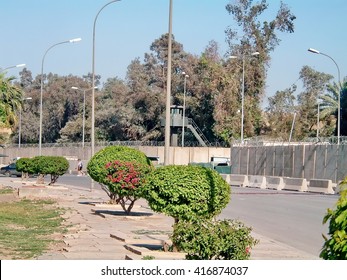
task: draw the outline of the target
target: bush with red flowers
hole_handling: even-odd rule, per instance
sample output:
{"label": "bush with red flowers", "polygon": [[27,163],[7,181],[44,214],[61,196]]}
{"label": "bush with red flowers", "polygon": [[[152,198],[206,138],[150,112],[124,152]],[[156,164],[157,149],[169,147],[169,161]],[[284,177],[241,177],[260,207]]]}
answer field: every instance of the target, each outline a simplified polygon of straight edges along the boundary
{"label": "bush with red flowers", "polygon": [[120,204],[125,212],[129,214],[135,202],[141,195],[141,185],[145,182],[145,178],[146,174],[150,172],[151,168],[149,165],[145,165],[134,161],[132,162],[123,161],[119,160],[114,160],[116,161],[108,162],[105,166],[107,173],[105,183],[108,187],[109,191],[116,193],[118,197],[116,202]]}

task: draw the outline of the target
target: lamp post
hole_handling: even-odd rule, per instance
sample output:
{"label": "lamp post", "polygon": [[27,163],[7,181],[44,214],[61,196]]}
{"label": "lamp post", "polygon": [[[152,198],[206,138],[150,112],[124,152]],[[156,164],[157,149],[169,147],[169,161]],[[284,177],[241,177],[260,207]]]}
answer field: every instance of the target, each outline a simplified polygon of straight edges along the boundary
{"label": "lamp post", "polygon": [[339,86],[338,99],[338,105],[337,128],[337,132],[338,144],[340,144],[340,120],[341,122],[340,113],[340,104],[341,94],[342,88],[340,80],[340,71],[339,67],[334,59],[330,56],[315,49],[311,48],[309,48],[308,51],[316,54],[320,54],[327,57],[333,61],[337,69],[338,73],[338,82]]}
{"label": "lamp post", "polygon": [[[241,141],[242,145],[244,141],[244,97],[245,79],[245,58],[249,56],[255,56],[259,55],[259,52],[254,52],[249,55],[242,54],[242,83],[241,102],[241,134]],[[238,56],[230,56],[231,60],[232,59],[238,58]]]}
{"label": "lamp post", "polygon": [[[86,91],[88,91],[92,89],[93,88],[85,89],[81,89],[77,87],[74,86],[70,89],[78,90],[83,92],[83,109],[82,126],[82,146],[84,149],[85,143],[85,111],[86,95]],[[97,87],[94,88],[97,89]]]}
{"label": "lamp post", "polygon": [[[91,116],[91,158],[94,154],[95,150],[95,33],[96,23],[99,15],[102,10],[109,5],[116,2],[121,1],[119,0],[113,0],[102,6],[96,15],[94,20],[93,29],[93,33],[92,54],[92,106],[91,111],[92,109]],[[95,180],[91,179],[91,192],[94,188],[94,181]]]}
{"label": "lamp post", "polygon": [[67,43],[75,43],[81,41],[81,38],[77,38],[65,41],[64,41],[54,44],[47,49],[43,56],[41,66],[41,80],[40,99],[40,114],[39,133],[39,154],[41,157],[42,153],[42,117],[43,119],[42,113],[43,95],[43,73],[44,61],[47,54],[49,50],[56,46]]}
{"label": "lamp post", "polygon": [[0,73],[4,72],[9,69],[14,68],[18,68],[23,67],[27,64],[18,64],[16,65],[12,65],[14,66],[7,67],[3,69],[1,69]]}
{"label": "lamp post", "polygon": [[166,102],[165,127],[165,135],[164,156],[164,165],[168,165],[169,163],[169,158],[170,136],[170,109],[171,87],[171,75],[172,53],[172,10],[173,2],[174,1],[170,0],[169,7],[169,25],[168,30],[169,28],[168,35],[168,50],[167,71],[167,81]]}
{"label": "lamp post", "polygon": [[186,98],[186,79],[189,78],[189,74],[188,76],[185,72],[182,72],[182,75],[184,75],[184,88],[183,105],[183,111],[182,128],[182,147],[184,147],[184,139],[185,123],[185,112],[186,102],[185,104]]}
{"label": "lamp post", "polygon": [[319,98],[317,95],[317,130],[316,134],[317,142],[319,141],[319,131],[320,115],[320,105]]}
{"label": "lamp post", "polygon": [[[19,125],[18,140],[18,148],[22,147],[21,146],[21,132],[22,116],[22,108],[20,108],[19,115]],[[32,100],[32,97],[28,97],[21,100],[25,101],[28,100]]]}

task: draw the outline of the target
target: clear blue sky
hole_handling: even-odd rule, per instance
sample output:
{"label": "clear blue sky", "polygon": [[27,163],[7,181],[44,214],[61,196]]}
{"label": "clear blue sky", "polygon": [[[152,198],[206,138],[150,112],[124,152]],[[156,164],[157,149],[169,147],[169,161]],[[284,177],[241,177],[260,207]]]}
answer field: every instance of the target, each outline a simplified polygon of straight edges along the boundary
{"label": "clear blue sky", "polygon": [[[91,71],[92,55],[92,34],[94,18],[99,10],[109,0],[0,0],[1,23],[0,58],[0,68],[22,63],[26,63],[28,69],[32,71],[34,76],[40,73],[42,57],[48,47],[56,43],[81,36],[82,41],[76,44],[66,44],[55,47],[47,54],[44,65],[44,71],[64,75],[71,74],[81,76]],[[347,0],[283,0],[297,17],[295,21],[295,32],[291,34],[284,33],[279,35],[282,41],[272,54],[272,60],[268,73],[266,97],[273,95],[275,91],[286,88],[296,81],[303,66],[307,65],[319,71],[331,74],[337,78],[337,69],[331,60],[324,56],[308,53],[307,48],[315,48],[333,57],[339,66],[341,73],[341,79],[347,75],[346,36],[346,22]],[[124,78],[129,63],[136,57],[143,59],[144,52],[149,52],[149,47],[152,42],[168,31],[169,0],[122,0],[107,7],[100,13],[96,27],[96,72],[101,75],[103,81],[110,77]],[[219,43],[222,56],[227,50],[224,30],[233,23],[232,16],[228,15],[225,6],[230,0],[173,0],[173,32],[176,40],[183,44],[186,51],[199,55],[205,48],[211,39]],[[280,1],[268,0],[269,5],[268,14],[271,20],[274,16],[273,11],[277,11]],[[17,76],[20,69],[11,69],[8,74]]]}

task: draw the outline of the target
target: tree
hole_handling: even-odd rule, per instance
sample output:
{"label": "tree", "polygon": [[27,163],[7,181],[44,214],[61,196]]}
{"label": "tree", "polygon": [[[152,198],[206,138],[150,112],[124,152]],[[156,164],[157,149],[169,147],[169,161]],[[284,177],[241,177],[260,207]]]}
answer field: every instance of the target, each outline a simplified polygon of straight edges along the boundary
{"label": "tree", "polygon": [[267,135],[276,138],[288,139],[291,129],[293,118],[293,113],[297,110],[294,104],[295,100],[294,94],[296,90],[296,86],[294,85],[289,88],[282,91],[277,91],[273,97],[268,97],[268,106],[266,109],[266,117],[265,128],[267,131]]}
{"label": "tree", "polygon": [[[340,87],[336,82],[326,85],[327,93],[318,97],[321,99],[320,106],[321,109],[320,114],[320,118],[327,121],[331,121],[323,128],[323,132],[325,132],[325,135],[328,136],[332,135],[333,131],[332,130],[335,126],[334,135],[337,135],[338,111],[338,102],[340,97],[341,121],[341,132],[340,130],[341,135],[347,135],[347,130],[344,125],[346,122],[345,117],[347,112],[346,108],[347,102],[346,104],[347,82],[347,78],[345,78]],[[330,118],[333,117],[333,120]]]}
{"label": "tree", "polygon": [[102,188],[110,198],[110,203],[120,203],[125,212],[129,213],[137,199],[142,196],[142,187],[146,174],[152,171],[153,166],[151,162],[144,153],[136,149],[123,146],[108,146],[95,154],[88,163],[87,168],[88,173],[93,180],[100,183]]}
{"label": "tree", "polygon": [[[18,110],[21,110],[22,106],[23,93],[21,89],[12,83],[15,77],[6,78],[4,73],[0,73],[0,128],[4,128],[13,129],[16,125],[18,120],[17,115]],[[1,136],[5,138],[7,137]]]}
{"label": "tree", "polygon": [[[276,16],[273,20],[260,22],[260,19],[268,7],[266,0],[253,4],[253,0],[238,0],[226,5],[226,9],[233,17],[236,23],[240,28],[240,32],[230,26],[226,30],[227,41],[229,45],[230,54],[236,55],[241,58],[257,51],[259,55],[257,60],[251,59],[245,59],[245,87],[245,111],[247,115],[245,126],[245,132],[246,136],[251,136],[260,132],[261,125],[261,117],[260,100],[263,94],[266,77],[266,67],[270,62],[270,54],[280,42],[277,32],[286,32],[293,33],[295,16],[291,12],[287,5],[282,2]],[[234,64],[233,68],[238,70],[238,77],[242,76],[242,67],[236,67]],[[241,82],[239,91],[241,93]]]}
{"label": "tree", "polygon": [[160,119],[164,110],[165,101],[162,87],[158,86],[158,82],[155,73],[159,71],[152,71],[159,66],[154,65],[150,66],[148,62],[142,65],[139,59],[134,59],[128,67],[127,76],[127,84],[129,88],[129,97],[128,101],[131,105],[134,111],[134,118],[132,124],[127,126],[131,127],[131,131],[137,131],[138,138],[145,140],[156,140],[161,137]]}
{"label": "tree", "polygon": [[124,81],[118,78],[109,78],[106,82],[102,94],[98,93],[96,99],[97,101],[95,121],[96,131],[96,136],[98,140],[109,141],[123,141],[128,139],[135,140],[130,138],[127,132],[127,128],[133,117],[133,111],[128,101],[129,90]]}
{"label": "tree", "polygon": [[49,185],[53,185],[61,175],[65,174],[69,167],[69,162],[65,157],[57,156],[37,156],[33,158],[27,158],[22,161],[19,161],[20,165],[18,166],[18,170],[26,173],[33,174],[38,174],[37,183],[43,184],[45,175],[50,174],[50,181]]}
{"label": "tree", "polygon": [[[43,124],[43,142],[55,143],[61,137],[67,141],[81,141],[82,137],[82,116],[83,94],[72,89],[72,85],[82,88],[89,88],[88,84],[81,78],[73,75],[61,76],[50,73],[44,76],[45,82],[43,90],[43,104],[42,108]],[[33,99],[29,102],[26,102],[22,112],[22,143],[38,143],[38,138],[40,111],[40,75],[32,81],[30,71],[21,71],[20,84],[21,85],[26,97],[30,97]],[[90,104],[89,98],[87,94],[86,102]],[[73,123],[77,122],[79,126],[70,124]],[[18,135],[16,134],[14,140],[17,141]],[[86,105],[87,111],[90,106]],[[67,128],[64,127],[68,124]]]}
{"label": "tree", "polygon": [[234,103],[229,100],[226,102],[225,97],[228,96],[229,83],[226,71],[223,67],[222,60],[219,54],[219,49],[218,44],[214,41],[210,41],[205,50],[195,64],[193,70],[194,80],[188,79],[188,85],[193,84],[193,86],[188,86],[191,97],[188,100],[189,110],[192,117],[209,141],[213,143],[217,135],[218,139],[229,140],[229,134],[226,138],[223,132],[225,125],[225,114],[230,115],[229,106],[236,107]]}
{"label": "tree", "polygon": [[304,91],[298,95],[298,108],[300,119],[300,123],[301,127],[299,132],[300,138],[311,137],[316,137],[317,121],[318,98],[323,95],[323,93],[325,90],[326,86],[333,77],[331,75],[320,72],[317,71],[308,66],[303,66],[300,72],[300,78],[303,83]]}
{"label": "tree", "polygon": [[130,213],[134,205],[135,201],[141,197],[142,191],[142,187],[145,182],[147,174],[152,170],[152,166],[148,165],[147,163],[143,164],[135,161],[130,162],[118,160],[116,160],[107,163],[105,167],[107,171],[107,175],[105,179],[105,183],[110,191],[118,196],[116,202],[120,204],[124,211],[128,214]]}

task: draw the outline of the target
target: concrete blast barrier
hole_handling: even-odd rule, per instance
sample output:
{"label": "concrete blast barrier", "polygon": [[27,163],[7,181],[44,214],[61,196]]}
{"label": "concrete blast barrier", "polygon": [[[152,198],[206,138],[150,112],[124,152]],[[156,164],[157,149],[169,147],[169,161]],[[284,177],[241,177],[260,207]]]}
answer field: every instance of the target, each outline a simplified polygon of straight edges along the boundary
{"label": "concrete blast barrier", "polygon": [[249,184],[247,185],[250,187],[264,189],[266,188],[266,180],[264,176],[250,175],[248,177]]}
{"label": "concrete blast barrier", "polygon": [[269,176],[267,176],[266,179],[266,187],[267,189],[271,189],[282,190],[284,187],[284,182],[283,177]]}
{"label": "concrete blast barrier", "polygon": [[307,180],[303,178],[294,178],[284,177],[284,188],[282,189],[288,190],[292,190],[297,191],[304,192],[308,190],[308,187]]}
{"label": "concrete blast barrier", "polygon": [[318,179],[312,179],[310,180],[309,181],[308,190],[309,192],[313,192],[329,194],[333,194],[335,193],[333,189],[332,180]]}
{"label": "concrete blast barrier", "polygon": [[249,185],[248,178],[248,176],[246,175],[230,174],[230,180],[229,184],[232,186],[234,186],[245,187]]}

